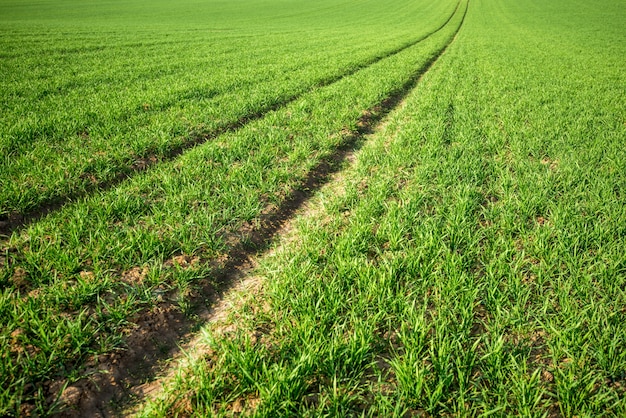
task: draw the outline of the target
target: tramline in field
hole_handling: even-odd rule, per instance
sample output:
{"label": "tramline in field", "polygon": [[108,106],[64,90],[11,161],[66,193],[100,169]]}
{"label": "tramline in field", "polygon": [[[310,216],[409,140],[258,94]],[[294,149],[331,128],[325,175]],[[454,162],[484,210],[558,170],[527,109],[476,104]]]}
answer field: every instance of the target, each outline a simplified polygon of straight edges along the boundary
{"label": "tramline in field", "polygon": [[[72,381],[81,376],[82,364],[98,353],[111,351],[123,341],[119,335],[132,327],[128,321],[134,313],[150,309],[163,293],[185,295],[200,278],[212,278],[215,261],[226,257],[242,225],[254,221],[268,208],[278,205],[309,171],[350,136],[363,112],[375,107],[384,99],[401,91],[450,40],[460,24],[464,9],[454,2],[434,10],[440,17],[431,21],[432,15],[424,15],[424,29],[415,28],[410,39],[390,45],[396,51],[342,77],[324,87],[317,88],[239,129],[220,136],[170,162],[157,165],[146,173],[139,174],[104,193],[99,193],[70,205],[14,234],[7,243],[8,252],[2,273],[8,289],[0,302],[7,312],[3,319],[6,325],[4,382],[6,405],[10,408],[26,402],[42,410],[48,409],[54,380],[68,378]],[[171,268],[170,260],[180,255],[202,260],[191,269]],[[177,304],[185,310],[184,296]]]}

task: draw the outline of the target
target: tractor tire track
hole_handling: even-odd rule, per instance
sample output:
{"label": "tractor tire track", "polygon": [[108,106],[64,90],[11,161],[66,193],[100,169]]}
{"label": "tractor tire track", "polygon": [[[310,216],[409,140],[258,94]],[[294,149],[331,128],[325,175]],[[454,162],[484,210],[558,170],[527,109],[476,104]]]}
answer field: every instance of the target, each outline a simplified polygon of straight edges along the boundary
{"label": "tractor tire track", "polygon": [[[230,248],[226,262],[215,268],[213,276],[218,285],[206,283],[191,299],[191,304],[195,307],[196,321],[191,321],[175,309],[175,302],[162,301],[156,309],[141,316],[136,322],[137,328],[126,338],[128,350],[100,356],[91,368],[100,372],[68,386],[59,397],[65,409],[57,415],[62,417],[95,416],[109,417],[124,414],[119,408],[130,401],[156,397],[163,383],[174,377],[177,367],[186,364],[186,358],[200,357],[203,348],[191,330],[199,325],[222,319],[228,307],[227,296],[234,288],[242,289],[250,286],[257,279],[250,274],[256,263],[256,259],[264,255],[279,234],[283,234],[291,221],[321,187],[331,182],[352,159],[367,137],[379,129],[384,118],[401,104],[404,99],[415,87],[454,41],[463,25],[469,5],[467,1],[459,24],[446,43],[415,71],[411,77],[376,106],[364,112],[357,125],[356,131],[346,137],[335,153],[320,162],[307,176],[283,201],[278,208],[266,212],[255,227],[241,233],[242,238]],[[112,402],[118,405],[117,409],[111,406]],[[166,359],[168,368],[162,367]]]}

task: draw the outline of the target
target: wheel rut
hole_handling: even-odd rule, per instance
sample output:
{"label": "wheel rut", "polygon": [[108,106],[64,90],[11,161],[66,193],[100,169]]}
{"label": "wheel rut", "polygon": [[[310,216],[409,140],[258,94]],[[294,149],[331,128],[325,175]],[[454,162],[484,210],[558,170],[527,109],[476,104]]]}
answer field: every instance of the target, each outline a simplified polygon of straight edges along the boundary
{"label": "wheel rut", "polygon": [[[214,269],[212,284],[200,282],[199,289],[189,300],[195,311],[195,319],[191,321],[175,308],[175,302],[164,301],[151,311],[143,313],[136,321],[137,326],[126,339],[127,350],[100,356],[88,366],[91,376],[69,385],[59,381],[59,392],[63,392],[55,401],[63,405],[63,410],[56,416],[117,416],[123,413],[119,406],[137,402],[142,399],[157,396],[163,384],[173,377],[178,367],[203,352],[203,348],[194,332],[200,325],[222,319],[229,308],[228,295],[233,291],[252,288],[258,284],[252,272],[258,258],[266,254],[277,237],[284,235],[292,219],[305,208],[308,201],[322,186],[341,181],[339,175],[366,140],[367,136],[379,130],[384,118],[398,106],[454,41],[465,20],[470,2],[466,2],[461,21],[449,41],[415,72],[412,77],[376,106],[364,112],[358,122],[356,130],[345,137],[343,143],[335,152],[312,169],[303,181],[285,198],[280,206],[266,212],[255,226],[241,233],[242,238],[230,248],[226,262]],[[460,7],[460,1],[455,11]]]}

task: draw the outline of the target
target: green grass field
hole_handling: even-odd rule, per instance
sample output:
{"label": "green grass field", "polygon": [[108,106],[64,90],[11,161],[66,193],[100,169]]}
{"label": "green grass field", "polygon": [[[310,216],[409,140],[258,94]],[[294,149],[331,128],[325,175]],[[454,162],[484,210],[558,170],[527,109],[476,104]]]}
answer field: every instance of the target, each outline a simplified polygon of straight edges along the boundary
{"label": "green grass field", "polygon": [[428,35],[448,17],[455,5],[452,0],[435,3],[420,1],[383,5],[373,1],[349,2],[323,1],[310,4],[297,1],[273,2],[191,2],[108,2],[47,1],[41,4],[3,2],[2,67],[2,121],[0,149],[3,159],[0,174],[0,215],[18,215],[89,192],[150,162],[159,161],[189,144],[212,138],[320,86],[330,84]]}
{"label": "green grass field", "polygon": [[276,237],[277,249],[259,256],[260,289],[242,296],[226,321],[206,324],[199,334],[209,350],[180,369],[156,396],[133,400],[139,416],[441,416],[626,416],[626,196],[626,9],[624,1],[454,0],[340,1],[269,0],[153,2],[0,1],[0,213],[4,234],[0,261],[0,415],[48,415],[80,406],[63,404],[63,387],[91,378],[93,358],[123,350],[138,318],[167,302],[193,322],[201,290],[222,288],[219,278],[236,251],[259,249],[248,232],[259,230],[344,149],[355,151],[355,163],[345,165],[335,180],[315,192],[287,237]]}

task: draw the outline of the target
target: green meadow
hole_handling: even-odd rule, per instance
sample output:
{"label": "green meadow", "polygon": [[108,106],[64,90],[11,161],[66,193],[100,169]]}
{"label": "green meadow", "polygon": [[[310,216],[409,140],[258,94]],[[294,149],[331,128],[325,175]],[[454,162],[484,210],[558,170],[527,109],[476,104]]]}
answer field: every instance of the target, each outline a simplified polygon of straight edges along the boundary
{"label": "green meadow", "polygon": [[[69,1],[0,1],[0,416],[81,414],[80,405],[67,402],[68,389],[94,377],[93,359],[126,351],[142,317],[167,303],[192,324],[206,350],[186,363],[154,394],[106,406],[122,416],[130,409],[139,416],[608,416],[626,416],[626,32],[625,1],[376,0],[297,0]],[[215,304],[232,259],[242,251],[255,259],[256,290],[241,294],[225,319],[207,324],[197,319],[198,304]],[[291,227],[261,245],[253,238],[302,194],[307,198],[295,216],[287,214]]]}
{"label": "green meadow", "polygon": [[374,1],[359,2],[358,8],[351,2],[326,1],[311,3],[299,1],[269,2],[249,1],[219,2],[131,2],[2,2],[3,29],[0,44],[2,60],[2,101],[0,195],[0,215],[20,214],[84,195],[148,163],[166,159],[173,152],[195,143],[212,139],[324,85],[331,84],[425,37],[444,22],[456,5],[452,2],[401,2],[384,5]]}

